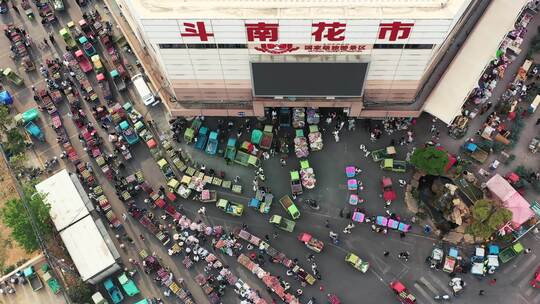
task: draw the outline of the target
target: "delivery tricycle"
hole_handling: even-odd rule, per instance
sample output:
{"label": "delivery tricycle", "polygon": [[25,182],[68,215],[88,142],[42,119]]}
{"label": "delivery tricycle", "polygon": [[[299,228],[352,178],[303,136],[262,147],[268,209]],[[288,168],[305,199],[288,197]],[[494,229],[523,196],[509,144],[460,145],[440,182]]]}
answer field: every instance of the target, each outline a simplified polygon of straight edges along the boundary
{"label": "delivery tricycle", "polygon": [[9,80],[14,83],[14,84],[19,86],[23,84],[24,81],[22,77],[21,77],[17,74],[10,68],[7,68],[2,71],[2,75]]}
{"label": "delivery tricycle", "polygon": [[398,298],[402,304],[412,304],[416,303],[416,299],[414,295],[411,294],[405,286],[404,284],[399,281],[392,281],[390,284],[391,289],[397,294]]}
{"label": "delivery tricycle", "polygon": [[324,247],[324,243],[321,241],[313,237],[311,234],[305,232],[300,234],[299,233],[298,240],[306,245],[306,247],[318,253],[322,251]]}

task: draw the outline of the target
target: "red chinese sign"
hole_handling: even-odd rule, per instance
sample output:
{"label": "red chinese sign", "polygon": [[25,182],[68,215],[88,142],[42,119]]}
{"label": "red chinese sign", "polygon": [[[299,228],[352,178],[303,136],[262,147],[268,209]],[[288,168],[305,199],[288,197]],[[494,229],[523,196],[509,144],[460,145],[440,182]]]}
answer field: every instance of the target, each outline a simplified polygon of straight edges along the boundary
{"label": "red chinese sign", "polygon": [[183,37],[199,37],[201,42],[202,41],[208,41],[208,38],[214,36],[214,34],[212,33],[207,32],[205,26],[204,22],[198,22],[194,23],[184,22],[183,24],[185,28],[185,32],[181,33],[182,38]]}
{"label": "red chinese sign", "polygon": [[[310,33],[317,42],[325,41],[334,42],[345,41],[345,37],[346,24],[339,22],[320,22],[311,24],[314,30]],[[257,22],[259,23],[246,23],[245,26],[248,42],[277,42],[279,39],[279,24],[275,23]],[[414,23],[406,23],[397,21],[390,23],[380,23],[379,27],[378,38],[380,40],[396,41],[397,40],[408,39],[411,33]],[[183,22],[184,29],[181,33],[181,37],[199,37],[200,41],[208,41],[209,37],[213,37],[214,33],[208,32],[203,21],[195,22]]]}
{"label": "red chinese sign", "polygon": [[367,49],[367,45],[347,44],[324,44],[322,45],[317,44],[313,45],[305,45],[304,48],[307,52],[317,53],[321,52],[361,52]]}
{"label": "red chinese sign", "polygon": [[351,52],[358,53],[364,51],[368,49],[368,45],[354,44],[315,44],[296,46],[293,44],[262,44],[259,46],[253,48],[256,50],[265,53],[276,55],[291,53],[334,53]]}
{"label": "red chinese sign", "polygon": [[312,37],[313,35],[316,41],[322,41],[324,37],[328,41],[345,41],[345,35],[344,35],[346,24],[338,22],[329,23],[321,22],[312,24],[313,27],[316,27],[316,31],[312,32]]}
{"label": "red chinese sign", "polygon": [[273,42],[278,41],[278,24],[273,24],[260,22],[255,24],[245,24],[247,33],[247,40],[250,42],[256,41],[267,42]]}
{"label": "red chinese sign", "polygon": [[387,33],[391,33],[390,34],[388,41],[395,41],[399,39],[407,39],[409,36],[414,25],[414,23],[392,22],[394,23],[381,23],[379,26],[379,32],[378,39],[386,40]]}

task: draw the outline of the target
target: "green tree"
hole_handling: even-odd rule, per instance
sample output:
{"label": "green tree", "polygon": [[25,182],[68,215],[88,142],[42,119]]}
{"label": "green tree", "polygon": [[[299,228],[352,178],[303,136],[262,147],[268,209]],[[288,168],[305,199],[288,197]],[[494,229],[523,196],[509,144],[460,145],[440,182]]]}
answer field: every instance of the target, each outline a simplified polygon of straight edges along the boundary
{"label": "green tree", "polygon": [[422,148],[416,150],[411,157],[411,163],[419,170],[425,171],[427,173],[433,175],[442,175],[449,161],[448,154],[444,151],[431,146]]}
{"label": "green tree", "polygon": [[22,153],[15,155],[10,157],[9,162],[11,167],[16,174],[18,174],[23,169],[25,164],[27,160],[26,154]]}
{"label": "green tree", "polygon": [[494,232],[489,226],[484,223],[480,222],[473,222],[469,227],[469,232],[475,236],[475,237],[479,237],[485,239],[489,238],[493,233]]}
{"label": "green tree", "polygon": [[496,230],[500,228],[509,221],[511,220],[513,215],[511,211],[507,209],[502,208],[497,210],[490,216],[490,217],[488,221],[488,225],[492,230]]}
{"label": "green tree", "polygon": [[493,201],[487,200],[488,199],[483,199],[475,202],[474,206],[471,208],[471,212],[474,219],[479,222],[483,222],[488,219],[492,211],[493,207]]}
{"label": "green tree", "polygon": [[3,135],[4,134],[7,132],[9,126],[12,122],[12,119],[9,112],[9,108],[8,107],[4,105],[0,105],[0,131]]}
{"label": "green tree", "polygon": [[[5,225],[12,229],[11,236],[25,251],[30,252],[40,249],[39,244],[31,224],[30,217],[27,213],[20,199],[13,199],[7,201],[2,209],[0,209],[0,217]],[[30,210],[36,223],[37,228],[45,238],[50,236],[52,232],[52,225],[49,214],[50,206],[44,202],[44,198],[34,190],[32,186],[26,186],[24,189],[24,198],[28,204]]]}
{"label": "green tree", "polygon": [[91,297],[94,292],[93,287],[89,284],[83,282],[79,278],[75,283],[71,284],[67,287],[67,294],[73,303],[88,303],[92,302]]}
{"label": "green tree", "polygon": [[15,128],[14,128],[7,131],[7,142],[3,145],[5,145],[5,149],[9,154],[14,155],[19,154],[24,152],[26,147],[25,142],[25,137]]}

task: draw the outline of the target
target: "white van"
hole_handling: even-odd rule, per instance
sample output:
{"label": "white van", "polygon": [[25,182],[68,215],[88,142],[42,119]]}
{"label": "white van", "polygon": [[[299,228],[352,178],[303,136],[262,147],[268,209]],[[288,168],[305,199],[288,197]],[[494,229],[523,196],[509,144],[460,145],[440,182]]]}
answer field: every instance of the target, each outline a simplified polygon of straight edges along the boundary
{"label": "white van", "polygon": [[155,97],[151,91],[142,74],[137,74],[131,78],[132,83],[134,84],[135,88],[142,100],[144,104],[144,105],[149,106],[149,105],[154,106],[158,104],[160,102]]}

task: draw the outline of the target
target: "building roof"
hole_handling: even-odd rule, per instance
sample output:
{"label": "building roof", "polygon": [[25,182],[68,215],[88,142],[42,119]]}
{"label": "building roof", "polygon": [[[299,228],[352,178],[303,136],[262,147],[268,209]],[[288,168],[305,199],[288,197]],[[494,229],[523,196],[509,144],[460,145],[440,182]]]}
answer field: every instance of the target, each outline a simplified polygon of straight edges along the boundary
{"label": "building roof", "polygon": [[514,0],[512,1],[493,1],[479,21],[438,83],[426,100],[424,110],[448,124],[459,114],[464,103],[470,92],[474,89],[486,66],[495,56],[501,42],[509,31],[514,28],[514,23],[519,13],[528,0]]}
{"label": "building roof", "polygon": [[45,200],[50,206],[50,216],[57,230],[61,231],[89,214],[89,210],[93,210],[93,206],[86,195],[81,185],[77,179],[70,176],[67,170],[64,169],[43,181],[35,186],[37,191],[46,195]]}
{"label": "building roof", "polygon": [[278,19],[295,18],[303,19],[316,17],[327,18],[362,19],[384,18],[443,19],[453,19],[470,0],[325,0],[189,0],[165,0],[157,1],[135,0],[127,0],[131,8],[136,10],[135,15],[142,19],[156,19],[183,18],[194,19],[198,18],[215,19],[243,19],[248,18],[259,19],[280,18]]}
{"label": "building roof", "polygon": [[91,216],[88,216],[59,233],[83,281],[85,281],[91,278],[114,265],[115,265],[115,259]]}

